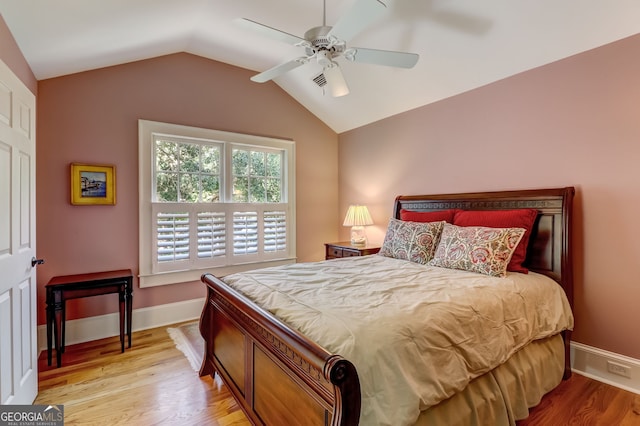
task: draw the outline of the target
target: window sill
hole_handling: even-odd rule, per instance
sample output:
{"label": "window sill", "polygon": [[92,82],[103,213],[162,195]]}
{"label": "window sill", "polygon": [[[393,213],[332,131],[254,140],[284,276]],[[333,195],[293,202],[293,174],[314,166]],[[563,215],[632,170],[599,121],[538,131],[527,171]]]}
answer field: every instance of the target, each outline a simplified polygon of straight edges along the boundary
{"label": "window sill", "polygon": [[282,259],[270,261],[251,263],[222,267],[206,268],[162,273],[143,275],[139,274],[139,287],[144,288],[188,282],[199,281],[201,277],[204,273],[211,273],[219,277],[235,273],[275,266],[278,266],[295,263],[295,258],[289,259]]}

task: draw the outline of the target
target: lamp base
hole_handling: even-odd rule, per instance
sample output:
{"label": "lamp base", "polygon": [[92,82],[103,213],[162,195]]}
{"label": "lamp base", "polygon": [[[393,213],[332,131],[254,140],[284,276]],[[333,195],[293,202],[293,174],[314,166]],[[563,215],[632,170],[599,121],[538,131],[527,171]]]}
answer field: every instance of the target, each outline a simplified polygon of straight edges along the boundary
{"label": "lamp base", "polygon": [[364,226],[352,226],[351,231],[351,239],[350,241],[352,245],[357,246],[367,246],[367,239],[365,231]]}

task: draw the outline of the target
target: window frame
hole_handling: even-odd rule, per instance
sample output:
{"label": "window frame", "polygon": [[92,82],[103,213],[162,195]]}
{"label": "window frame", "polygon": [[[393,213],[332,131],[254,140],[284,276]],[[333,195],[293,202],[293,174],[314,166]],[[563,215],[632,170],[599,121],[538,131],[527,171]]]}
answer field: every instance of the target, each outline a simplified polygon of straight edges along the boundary
{"label": "window frame", "polygon": [[[203,273],[209,272],[219,276],[264,267],[294,263],[296,259],[295,168],[295,142],[288,140],[235,133],[139,119],[138,122],[139,174],[139,279],[140,287],[149,287],[198,280]],[[157,267],[158,262],[154,262],[155,250],[157,239],[155,232],[157,208],[159,204],[170,206],[172,210],[186,210],[190,211],[207,210],[207,206],[213,206],[226,212],[227,220],[233,220],[233,213],[241,211],[262,211],[267,205],[286,212],[287,220],[287,249],[284,253],[261,256],[246,256],[243,262],[221,264],[220,260],[209,263],[196,259],[184,263],[185,269],[167,271]],[[211,141],[222,146],[220,194],[220,202],[213,203],[173,202],[155,202],[153,197],[155,173],[154,163],[155,159],[154,138],[155,134],[188,143],[192,140]],[[282,166],[283,179],[282,198],[287,202],[277,203],[247,203],[231,202],[225,183],[232,184],[232,172],[225,158],[230,158],[233,147],[244,149],[280,150],[284,151],[284,160]]]}

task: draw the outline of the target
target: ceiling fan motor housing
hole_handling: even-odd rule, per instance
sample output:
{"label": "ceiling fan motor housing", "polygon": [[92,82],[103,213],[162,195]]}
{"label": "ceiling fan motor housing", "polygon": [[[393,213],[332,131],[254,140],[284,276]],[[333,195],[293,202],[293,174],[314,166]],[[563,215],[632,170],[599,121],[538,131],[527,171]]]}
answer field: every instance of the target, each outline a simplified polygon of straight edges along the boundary
{"label": "ceiling fan motor housing", "polygon": [[331,53],[331,56],[338,55],[344,52],[345,47],[345,43],[338,40],[334,37],[327,36],[333,27],[329,26],[318,26],[307,31],[304,36],[305,40],[309,42],[311,46],[306,46],[306,51],[307,55],[311,56],[321,51],[327,51]]}

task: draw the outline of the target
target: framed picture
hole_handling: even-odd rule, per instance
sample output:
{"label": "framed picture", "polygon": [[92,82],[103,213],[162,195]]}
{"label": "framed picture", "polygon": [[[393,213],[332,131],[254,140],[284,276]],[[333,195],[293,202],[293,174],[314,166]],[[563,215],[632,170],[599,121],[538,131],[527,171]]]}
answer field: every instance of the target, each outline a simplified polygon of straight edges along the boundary
{"label": "framed picture", "polygon": [[107,165],[94,165],[71,163],[71,204],[76,205],[115,205],[116,201],[115,184],[115,166]]}

